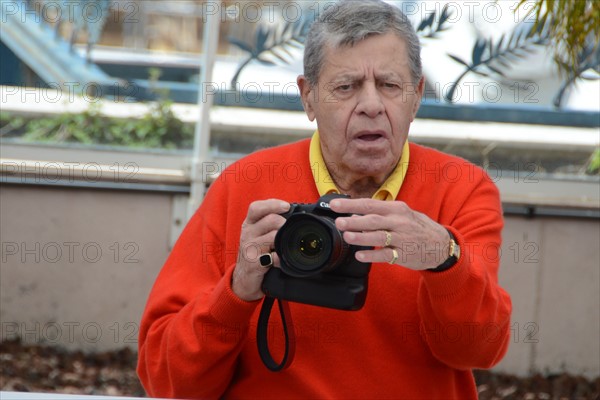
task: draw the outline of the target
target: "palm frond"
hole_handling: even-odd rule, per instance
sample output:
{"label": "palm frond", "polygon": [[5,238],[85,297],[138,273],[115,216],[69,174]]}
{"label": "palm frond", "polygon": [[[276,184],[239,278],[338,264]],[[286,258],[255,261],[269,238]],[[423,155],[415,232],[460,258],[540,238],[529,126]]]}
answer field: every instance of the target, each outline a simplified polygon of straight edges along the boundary
{"label": "palm frond", "polygon": [[454,95],[456,88],[462,79],[470,72],[487,77],[491,75],[505,76],[505,70],[511,68],[511,64],[530,55],[534,47],[547,44],[549,39],[548,32],[545,26],[537,24],[529,27],[519,26],[510,33],[502,35],[495,44],[493,39],[479,39],[474,43],[471,54],[471,61],[467,62],[456,56],[448,53],[448,57],[461,64],[466,68],[451,86],[446,95],[446,100],[450,102],[454,101]]}
{"label": "palm frond", "polygon": [[446,25],[451,15],[451,13],[447,3],[441,11],[436,24],[436,13],[435,11],[430,14],[426,17],[417,25],[416,32],[420,35],[426,38],[436,38],[440,32],[442,32],[448,29]]}
{"label": "palm frond", "polygon": [[235,88],[242,70],[247,65],[252,61],[255,60],[265,65],[277,65],[278,62],[283,63],[290,63],[293,59],[292,49],[301,49],[305,40],[308,31],[309,21],[300,20],[295,22],[288,21],[283,26],[270,28],[262,25],[257,28],[254,38],[254,43],[251,44],[235,38],[229,37],[229,42],[249,54],[249,55],[239,66],[231,82],[231,89]]}
{"label": "palm frond", "polygon": [[578,79],[582,79],[589,80],[598,78],[585,78],[583,75],[586,71],[593,70],[600,73],[600,46],[595,45],[591,40],[578,54],[577,69],[570,71],[566,79],[562,84],[558,92],[553,101],[554,105],[558,108],[560,108],[562,104],[564,96],[569,88],[574,85],[575,85]]}

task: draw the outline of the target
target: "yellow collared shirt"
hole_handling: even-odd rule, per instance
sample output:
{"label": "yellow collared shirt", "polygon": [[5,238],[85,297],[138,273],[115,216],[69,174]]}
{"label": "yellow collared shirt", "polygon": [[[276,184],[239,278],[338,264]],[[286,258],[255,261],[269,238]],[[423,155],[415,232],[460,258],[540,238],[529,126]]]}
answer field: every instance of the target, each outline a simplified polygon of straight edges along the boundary
{"label": "yellow collared shirt", "polygon": [[[340,193],[333,180],[328,170],[321,151],[319,132],[316,130],[311,139],[309,154],[309,160],[317,188],[320,196],[331,193]],[[391,174],[371,198],[375,199],[389,201],[395,200],[405,178],[409,161],[409,145],[407,140],[404,145],[400,160]]]}

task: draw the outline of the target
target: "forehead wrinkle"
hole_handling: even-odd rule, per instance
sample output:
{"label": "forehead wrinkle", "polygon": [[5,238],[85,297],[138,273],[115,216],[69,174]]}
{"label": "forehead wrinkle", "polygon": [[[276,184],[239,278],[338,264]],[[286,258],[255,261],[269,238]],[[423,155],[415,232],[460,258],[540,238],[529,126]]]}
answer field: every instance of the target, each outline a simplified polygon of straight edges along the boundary
{"label": "forehead wrinkle", "polygon": [[333,69],[337,76],[349,76],[353,77],[361,75],[364,75],[361,68],[354,65],[346,65],[336,60],[326,60],[326,69],[328,65],[332,69]]}
{"label": "forehead wrinkle", "polygon": [[335,75],[335,80],[344,79],[360,80],[364,79],[365,75],[372,74],[374,75],[376,79],[402,79],[402,73],[396,70],[395,66],[402,65],[394,60],[390,60],[390,62],[386,62],[385,65],[379,66],[360,64],[348,65],[329,60],[326,62],[332,70]]}
{"label": "forehead wrinkle", "polygon": [[[371,59],[364,59],[356,63],[352,63],[338,53],[352,48],[343,47],[339,48],[328,46],[325,49],[324,66],[323,64],[322,73],[329,69],[329,82],[350,81],[361,81],[366,80],[372,77],[377,81],[392,80],[404,82],[411,79],[404,73],[408,70],[408,63],[406,57],[398,57],[396,50],[391,57],[380,61],[379,65],[374,65]],[[392,47],[395,51],[398,44]]]}
{"label": "forehead wrinkle", "polygon": [[394,71],[386,71],[379,74],[376,73],[376,80],[384,81],[393,80],[391,81],[398,80],[403,80],[402,75]]}
{"label": "forehead wrinkle", "polygon": [[[331,81],[334,82],[341,82],[348,81],[357,82],[365,80],[369,80],[368,79],[363,72],[343,72],[341,73],[337,73]],[[374,73],[374,81],[403,81],[402,75],[394,71],[384,71],[379,73],[377,72]]]}

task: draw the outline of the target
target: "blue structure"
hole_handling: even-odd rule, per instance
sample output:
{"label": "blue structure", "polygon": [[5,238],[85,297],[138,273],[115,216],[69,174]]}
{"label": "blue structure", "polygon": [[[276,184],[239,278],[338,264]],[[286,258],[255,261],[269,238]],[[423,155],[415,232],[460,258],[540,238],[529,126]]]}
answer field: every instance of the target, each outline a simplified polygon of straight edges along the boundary
{"label": "blue structure", "polygon": [[[0,84],[7,85],[36,86],[49,87],[63,90],[67,89],[76,91],[105,90],[109,93],[114,92],[114,88],[124,84],[121,80],[113,78],[75,52],[70,44],[57,35],[28,2],[24,0],[0,0],[1,40],[0,53],[2,60]],[[89,30],[91,39],[88,45],[88,57],[92,42],[99,37],[104,22],[100,20],[91,24],[94,19],[85,17],[83,13],[79,18],[73,19],[75,25],[74,32],[84,26]],[[80,4],[77,13],[85,12],[85,4],[80,2],[71,2],[71,9],[73,4]],[[102,0],[100,7],[105,7],[105,15],[108,9],[108,0]]]}

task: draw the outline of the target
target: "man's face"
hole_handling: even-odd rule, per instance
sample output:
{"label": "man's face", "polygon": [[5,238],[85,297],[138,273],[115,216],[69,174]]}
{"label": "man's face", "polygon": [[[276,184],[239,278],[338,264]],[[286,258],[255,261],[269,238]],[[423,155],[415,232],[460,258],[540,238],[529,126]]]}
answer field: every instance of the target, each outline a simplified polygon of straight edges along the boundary
{"label": "man's face", "polygon": [[326,48],[323,66],[320,73],[318,85],[311,88],[303,76],[298,77],[298,83],[307,115],[311,121],[316,119],[320,134],[323,156],[334,177],[344,176],[357,179],[373,178],[380,183],[390,174],[400,158],[408,133],[410,124],[414,119],[419,106],[423,90],[423,79],[416,85],[412,82],[405,42],[393,33],[369,37],[352,47]]}

